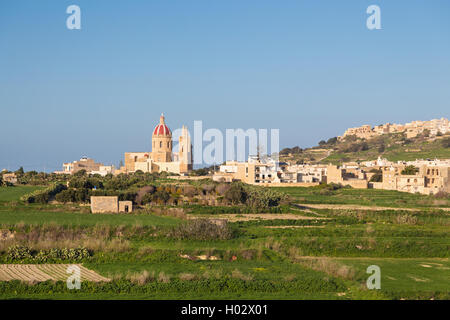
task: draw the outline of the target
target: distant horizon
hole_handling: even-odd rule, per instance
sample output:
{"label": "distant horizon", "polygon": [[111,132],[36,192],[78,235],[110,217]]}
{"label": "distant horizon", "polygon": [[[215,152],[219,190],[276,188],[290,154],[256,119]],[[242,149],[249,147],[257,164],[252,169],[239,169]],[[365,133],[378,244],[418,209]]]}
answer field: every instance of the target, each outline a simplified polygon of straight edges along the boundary
{"label": "distant horizon", "polygon": [[[186,124],[191,132],[194,121],[202,120],[205,128],[227,129],[250,128],[280,129],[280,149],[297,146],[304,148],[315,146],[319,141],[342,135],[346,129],[366,124],[401,123],[450,117],[450,80],[449,1],[439,0],[428,3],[421,1],[353,0],[342,2],[333,1],[263,0],[256,3],[235,0],[214,2],[203,0],[192,2],[177,0],[166,2],[137,0],[122,2],[75,0],[32,1],[19,0],[0,3],[0,106],[2,123],[0,131],[0,168],[53,172],[61,169],[62,164],[87,156],[101,163],[118,165],[126,151],[150,151],[152,131],[163,111],[171,130]],[[381,12],[381,29],[369,30],[366,24],[368,5],[379,5]],[[81,10],[81,30],[67,29],[67,7],[76,4]]]}
{"label": "distant horizon", "polygon": [[[26,170],[24,165],[20,165],[15,169],[1,168],[0,170],[16,171],[22,167],[26,171],[34,171],[50,173],[61,169],[64,162],[65,163],[70,163],[76,161],[78,161],[84,157],[93,159],[97,162],[99,162],[105,165],[114,165],[117,169],[119,163],[124,161],[121,158],[116,164],[112,161],[106,162],[99,161],[99,160],[83,154],[79,156],[79,158],[66,161],[63,162],[58,169],[52,170],[44,170],[36,170],[34,169]],[[401,125],[412,122],[417,121],[429,121],[443,119],[448,119],[445,117],[438,117],[440,118],[426,119],[417,119],[402,123],[396,123]],[[280,151],[286,148],[301,147],[299,148],[305,149],[314,147],[318,146],[318,142],[316,145],[312,145],[307,147],[303,147],[298,145],[288,146],[280,146]],[[123,151],[123,153],[128,152],[150,152],[151,146],[150,144],[150,149],[146,150],[145,149],[139,150],[131,150]],[[194,165],[194,169],[204,168],[206,167],[210,167],[210,165]],[[366,125],[370,125],[372,127],[377,126],[375,125],[366,123],[364,124],[356,125],[355,127]],[[339,135],[322,139],[325,141],[331,138],[337,137],[341,135]],[[392,122],[388,122],[381,124],[377,125],[383,125],[389,123],[396,124]],[[246,154],[249,156],[251,154]]]}

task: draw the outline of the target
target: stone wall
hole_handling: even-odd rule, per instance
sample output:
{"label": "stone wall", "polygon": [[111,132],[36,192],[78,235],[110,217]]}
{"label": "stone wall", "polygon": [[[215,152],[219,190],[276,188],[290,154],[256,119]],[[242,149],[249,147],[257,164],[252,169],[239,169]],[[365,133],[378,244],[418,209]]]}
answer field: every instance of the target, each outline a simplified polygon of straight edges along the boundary
{"label": "stone wall", "polygon": [[94,213],[107,213],[105,212],[117,213],[119,210],[119,206],[118,197],[116,196],[91,196],[90,200],[91,202],[91,212]]}

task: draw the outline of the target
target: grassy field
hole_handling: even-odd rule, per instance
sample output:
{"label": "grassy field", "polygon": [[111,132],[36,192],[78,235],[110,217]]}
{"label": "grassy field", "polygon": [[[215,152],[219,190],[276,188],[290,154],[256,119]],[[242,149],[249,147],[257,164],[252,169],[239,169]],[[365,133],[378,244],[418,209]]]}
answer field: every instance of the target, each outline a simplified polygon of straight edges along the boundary
{"label": "grassy field", "polygon": [[[321,194],[319,188],[279,188],[289,194],[294,203],[365,205],[369,210],[349,208],[333,209],[302,209],[292,206],[268,219],[249,220],[243,212],[229,224],[233,232],[232,239],[220,240],[177,239],[169,237],[167,231],[186,223],[196,216],[214,220],[218,215],[213,209],[203,210],[194,206],[181,218],[144,213],[122,214],[90,214],[87,207],[75,205],[52,205],[24,204],[17,200],[25,190],[15,189],[0,196],[4,203],[0,205],[0,229],[15,232],[15,238],[0,241],[0,263],[31,263],[30,258],[11,262],[8,257],[7,247],[15,243],[29,246],[37,250],[63,246],[86,246],[92,250],[92,255],[79,263],[112,280],[107,283],[83,282],[81,290],[68,290],[63,282],[43,282],[32,285],[16,281],[0,282],[0,298],[69,299],[273,299],[450,299],[450,264],[449,213],[436,208],[448,206],[448,199],[437,201],[431,197],[389,191],[341,189],[327,195]],[[381,290],[368,290],[365,285],[368,275],[365,270],[371,265],[378,265],[381,270]],[[390,207],[398,210],[383,209],[373,212],[369,207]],[[220,208],[220,218],[232,213]],[[70,263],[70,261],[51,261],[48,263]]]}
{"label": "grassy field", "polygon": [[171,217],[166,217],[147,214],[124,215],[110,214],[100,214],[94,215],[89,213],[88,208],[85,208],[50,205],[24,205],[20,204],[12,207],[8,206],[0,207],[0,225],[10,225],[23,223],[29,225],[33,225],[54,224],[66,226],[83,226],[106,225],[114,226],[127,225],[158,226],[179,224],[179,220]]}
{"label": "grassy field", "polygon": [[20,197],[26,194],[40,189],[44,189],[46,187],[38,186],[29,186],[25,185],[5,188],[7,187],[0,187],[0,203],[8,202],[13,201],[17,201],[21,198]]}
{"label": "grassy field", "polygon": [[375,206],[401,208],[417,208],[426,209],[440,207],[450,207],[450,199],[440,199],[430,196],[387,190],[363,189],[344,188],[333,191],[328,191],[324,192],[320,187],[280,187],[275,189],[284,192],[291,196],[295,202],[301,203],[334,204],[347,204],[369,206]]}

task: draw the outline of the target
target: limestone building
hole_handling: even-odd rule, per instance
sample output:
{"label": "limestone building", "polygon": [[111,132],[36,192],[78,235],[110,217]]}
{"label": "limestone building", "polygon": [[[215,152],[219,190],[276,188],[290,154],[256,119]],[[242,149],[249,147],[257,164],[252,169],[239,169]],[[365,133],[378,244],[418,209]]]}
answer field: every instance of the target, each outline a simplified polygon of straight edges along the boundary
{"label": "limestone building", "polygon": [[352,128],[347,129],[342,136],[337,138],[342,139],[347,136],[353,135],[359,138],[368,139],[383,134],[404,132],[407,138],[412,138],[422,134],[426,130],[428,130],[431,136],[437,136],[439,133],[444,134],[450,132],[450,124],[449,120],[445,118],[435,119],[427,121],[414,121],[404,124],[392,124],[388,123],[376,126],[373,128],[369,125],[364,125],[360,127]]}
{"label": "limestone building", "polygon": [[75,161],[66,163],[63,163],[63,170],[61,171],[56,171],[53,173],[60,174],[73,174],[81,170],[85,170],[88,174],[94,171],[100,171],[101,167],[106,167],[101,163],[96,163],[93,159],[85,157],[82,157],[79,161]]}
{"label": "limestone building", "polygon": [[152,152],[126,152],[124,157],[125,162],[123,167],[122,167],[114,173],[131,173],[139,170],[145,172],[169,172],[179,174],[185,174],[192,170],[193,163],[192,146],[189,134],[187,127],[183,126],[181,130],[181,134],[179,138],[178,152],[173,152],[173,146],[172,133],[165,121],[163,113],[160,118],[160,122],[155,127],[153,131],[151,144],[152,148]]}
{"label": "limestone building", "polygon": [[94,213],[116,213],[123,212],[125,213],[132,212],[133,208],[132,201],[119,201],[117,196],[90,196],[91,212]]}

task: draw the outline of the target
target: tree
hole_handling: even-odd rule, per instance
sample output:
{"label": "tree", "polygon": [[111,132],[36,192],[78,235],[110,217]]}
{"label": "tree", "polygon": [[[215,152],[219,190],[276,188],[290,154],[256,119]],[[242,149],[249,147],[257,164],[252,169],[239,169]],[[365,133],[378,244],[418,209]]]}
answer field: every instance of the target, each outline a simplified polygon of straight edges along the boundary
{"label": "tree", "polygon": [[85,169],[82,169],[78,171],[73,174],[74,176],[79,177],[85,176],[87,172],[86,171]]}
{"label": "tree", "polygon": [[410,165],[406,167],[401,171],[402,176],[403,175],[415,175],[419,170],[418,168],[412,165]]}
{"label": "tree", "polygon": [[371,171],[369,172],[376,173],[371,177],[370,182],[382,182],[382,179],[383,175],[381,170],[379,169],[371,169],[373,170],[369,170]]}
{"label": "tree", "polygon": [[304,151],[298,146],[294,147],[291,149],[291,151],[292,153],[297,154],[301,153]]}
{"label": "tree", "polygon": [[150,199],[150,195],[155,191],[155,187],[153,186],[144,186],[144,187],[140,189],[137,193],[137,195],[135,201],[138,204],[144,204],[144,199],[148,201]]}
{"label": "tree", "polygon": [[22,166],[15,172],[17,176],[18,175],[23,175],[24,174],[24,170]]}
{"label": "tree", "polygon": [[322,146],[326,144],[326,141],[324,140],[320,140],[322,141],[319,141],[318,145],[319,143],[319,146]]}
{"label": "tree", "polygon": [[232,183],[231,188],[227,190],[224,196],[224,198],[231,202],[233,204],[237,204],[244,203],[247,199],[247,195],[241,183]]}
{"label": "tree", "polygon": [[279,153],[281,155],[289,155],[287,154],[292,153],[292,150],[290,148],[286,148],[282,149]]}
{"label": "tree", "polygon": [[338,140],[337,137],[333,137],[333,138],[328,139],[327,144],[333,145],[337,143]]}
{"label": "tree", "polygon": [[170,199],[170,195],[166,190],[162,189],[157,191],[153,194],[153,199],[157,201],[159,200],[163,202],[164,204]]}

